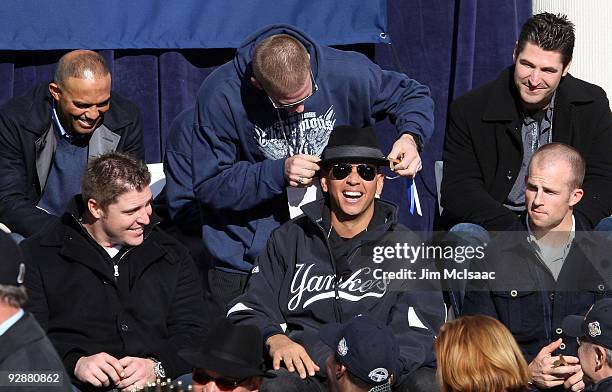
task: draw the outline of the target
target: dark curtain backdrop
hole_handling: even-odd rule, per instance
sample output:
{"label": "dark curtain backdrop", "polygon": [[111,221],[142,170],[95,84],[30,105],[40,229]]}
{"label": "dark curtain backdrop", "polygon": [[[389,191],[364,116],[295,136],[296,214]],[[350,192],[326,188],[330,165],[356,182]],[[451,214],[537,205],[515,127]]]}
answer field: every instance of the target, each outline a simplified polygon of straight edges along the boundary
{"label": "dark curtain backdrop", "polygon": [[[522,23],[532,14],[531,0],[388,0],[388,30],[392,44],[371,44],[350,47],[364,52],[384,68],[402,72],[430,87],[436,106],[436,127],[434,135],[423,151],[423,168],[416,180],[423,216],[409,213],[408,181],[403,178],[386,182],[384,197],[400,204],[400,219],[413,229],[428,230],[432,228],[437,206],[433,162],[441,157],[448,106],[452,99],[491,79],[512,61],[512,51]],[[180,111],[194,104],[197,89],[206,76],[216,67],[232,58],[234,49],[187,50],[108,50],[102,51],[111,66],[114,90],[134,101],[144,113],[146,159],[148,163],[161,162],[169,124]],[[33,85],[51,81],[57,60],[65,52],[57,51],[0,51],[0,104],[12,97],[22,94]],[[383,149],[388,151],[396,136],[391,124],[381,123],[376,129]]]}

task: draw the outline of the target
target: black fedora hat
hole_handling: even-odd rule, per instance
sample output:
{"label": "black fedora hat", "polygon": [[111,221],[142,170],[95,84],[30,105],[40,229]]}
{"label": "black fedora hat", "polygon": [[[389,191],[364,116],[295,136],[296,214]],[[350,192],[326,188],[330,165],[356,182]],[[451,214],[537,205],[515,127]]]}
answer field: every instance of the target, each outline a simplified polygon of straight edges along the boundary
{"label": "black fedora hat", "polygon": [[379,147],[372,127],[360,128],[348,125],[342,125],[334,128],[331,133],[328,143],[322,154],[322,159],[320,164],[324,166],[334,163],[351,161],[358,162],[373,163],[379,165],[389,165],[389,162],[382,152]]}
{"label": "black fedora hat", "polygon": [[264,371],[263,350],[263,344],[261,334],[256,326],[240,326],[234,325],[227,319],[223,318],[217,321],[207,335],[199,349],[183,349],[177,354],[194,368],[209,370],[226,377],[241,379],[256,376],[271,376],[271,374]]}

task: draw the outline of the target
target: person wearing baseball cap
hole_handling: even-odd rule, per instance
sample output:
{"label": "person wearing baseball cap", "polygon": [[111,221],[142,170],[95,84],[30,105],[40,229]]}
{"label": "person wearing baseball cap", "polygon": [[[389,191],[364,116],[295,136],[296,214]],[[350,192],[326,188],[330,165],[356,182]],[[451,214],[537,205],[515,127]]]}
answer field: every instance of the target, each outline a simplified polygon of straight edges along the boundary
{"label": "person wearing baseball cap", "polygon": [[[40,378],[44,370],[45,378],[50,374],[53,382],[42,389],[50,391],[72,391],[71,386],[63,365],[56,351],[42,329],[32,315],[21,308],[27,300],[26,288],[23,286],[26,269],[23,256],[18,246],[8,234],[0,233],[0,253],[2,257],[0,261],[0,371],[3,375],[0,382],[16,382],[7,377],[12,373],[19,373],[32,372]],[[41,385],[25,385],[18,388],[19,392],[38,391]],[[0,383],[0,389],[11,386],[4,383]]]}
{"label": "person wearing baseball cap", "polygon": [[[366,391],[373,392],[390,392],[400,366],[400,357],[398,345],[392,330],[384,324],[367,316],[358,316],[343,324],[328,324],[322,327],[319,333],[320,339],[333,350],[326,361],[327,385],[332,392]],[[413,350],[422,350],[421,346],[415,346]]]}
{"label": "person wearing baseball cap", "polygon": [[259,330],[254,326],[235,326],[228,319],[220,318],[214,325],[199,348],[193,349],[183,349],[177,354],[193,367],[193,392],[202,392],[230,391],[241,392],[254,392],[258,391],[264,377],[274,377],[271,373],[264,371],[263,348],[263,342]]}
{"label": "person wearing baseball cap", "polygon": [[583,379],[588,386],[584,391],[594,391],[601,392],[612,391],[612,298],[599,299],[584,316],[576,315],[567,316],[563,322],[563,328],[568,336],[578,337],[579,341],[578,357],[584,374]]}

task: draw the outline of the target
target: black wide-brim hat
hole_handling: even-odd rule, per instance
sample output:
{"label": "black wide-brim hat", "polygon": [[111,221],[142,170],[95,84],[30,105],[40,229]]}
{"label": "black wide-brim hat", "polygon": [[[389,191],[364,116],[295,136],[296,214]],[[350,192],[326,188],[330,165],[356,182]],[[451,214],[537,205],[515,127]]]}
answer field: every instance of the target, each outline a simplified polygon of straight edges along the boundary
{"label": "black wide-brim hat", "polygon": [[360,128],[348,125],[342,125],[334,128],[331,133],[328,143],[322,154],[320,165],[325,166],[338,162],[371,163],[381,166],[389,165],[389,161],[379,148],[374,131],[371,127]]}
{"label": "black wide-brim hat", "polygon": [[272,373],[264,371],[263,346],[261,334],[256,326],[235,326],[229,320],[224,318],[215,323],[200,347],[196,349],[182,349],[177,354],[194,368],[203,369],[217,373],[224,377],[239,379],[258,376],[273,377]]}

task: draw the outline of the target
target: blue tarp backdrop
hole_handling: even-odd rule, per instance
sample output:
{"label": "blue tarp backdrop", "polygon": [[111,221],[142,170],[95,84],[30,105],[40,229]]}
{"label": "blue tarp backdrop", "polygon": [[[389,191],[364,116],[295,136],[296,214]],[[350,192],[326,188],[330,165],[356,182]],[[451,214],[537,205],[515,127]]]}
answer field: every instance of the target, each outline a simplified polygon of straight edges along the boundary
{"label": "blue tarp backdrop", "polygon": [[133,49],[153,48],[157,49],[214,48],[228,48],[237,47],[243,39],[259,28],[272,23],[286,23],[295,25],[306,31],[322,44],[333,45],[356,43],[375,43],[388,42],[386,12],[386,0],[344,0],[340,1],[320,0],[147,0],[108,0],[102,1],[76,0],[4,0],[0,9],[0,50],[43,50],[85,48],[100,49]]}

